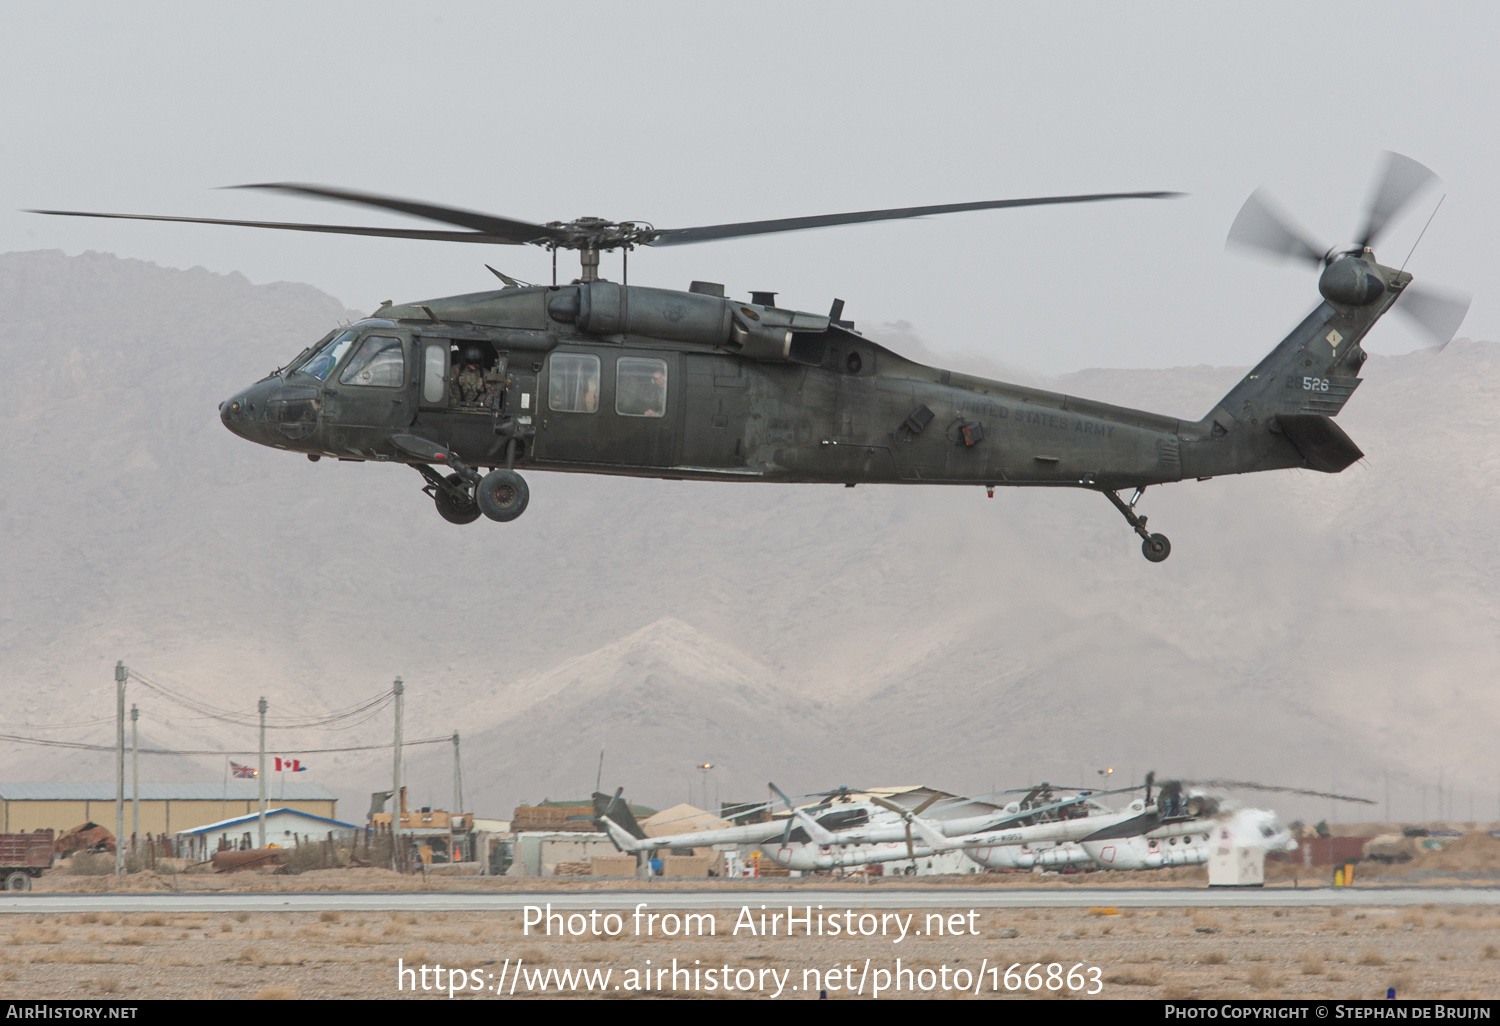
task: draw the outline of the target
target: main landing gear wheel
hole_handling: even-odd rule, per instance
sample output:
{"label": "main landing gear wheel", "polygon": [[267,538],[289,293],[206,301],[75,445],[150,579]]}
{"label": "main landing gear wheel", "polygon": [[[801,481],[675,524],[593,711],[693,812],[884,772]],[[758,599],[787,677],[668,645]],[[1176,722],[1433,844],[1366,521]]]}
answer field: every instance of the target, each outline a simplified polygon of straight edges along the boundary
{"label": "main landing gear wheel", "polygon": [[477,502],[469,491],[467,484],[459,473],[453,473],[446,477],[446,482],[464,493],[462,500],[444,489],[437,489],[433,496],[437,511],[448,522],[456,524],[469,524],[481,517],[481,511]]}
{"label": "main landing gear wheel", "polygon": [[31,879],[24,871],[14,871],[7,876],[5,880],[5,889],[12,892],[29,891],[31,888]]}
{"label": "main landing gear wheel", "polygon": [[484,515],[495,521],[506,522],[514,520],[524,512],[529,501],[529,488],[520,474],[508,469],[496,469],[487,474],[480,482],[476,490],[477,504]]}
{"label": "main landing gear wheel", "polygon": [[1135,507],[1144,493],[1144,486],[1138,486],[1128,504],[1112,489],[1101,489],[1103,493],[1125,518],[1132,528],[1142,539],[1142,552],[1147,560],[1154,563],[1160,563],[1170,555],[1171,545],[1166,536],[1159,533],[1147,533],[1147,517],[1135,513]]}

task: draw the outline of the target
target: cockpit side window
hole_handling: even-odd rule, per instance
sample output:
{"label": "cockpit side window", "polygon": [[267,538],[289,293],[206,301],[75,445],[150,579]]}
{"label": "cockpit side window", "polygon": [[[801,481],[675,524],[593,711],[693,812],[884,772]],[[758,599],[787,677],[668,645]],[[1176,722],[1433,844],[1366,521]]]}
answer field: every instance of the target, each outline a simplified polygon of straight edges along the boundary
{"label": "cockpit side window", "polygon": [[311,359],[299,369],[314,376],[321,381],[326,380],[329,374],[342,358],[357,336],[356,330],[345,330],[323,345]]}
{"label": "cockpit side window", "polygon": [[399,387],[404,384],[404,356],[401,341],[395,337],[375,335],[366,338],[341,374],[339,380],[340,384],[366,386]]}

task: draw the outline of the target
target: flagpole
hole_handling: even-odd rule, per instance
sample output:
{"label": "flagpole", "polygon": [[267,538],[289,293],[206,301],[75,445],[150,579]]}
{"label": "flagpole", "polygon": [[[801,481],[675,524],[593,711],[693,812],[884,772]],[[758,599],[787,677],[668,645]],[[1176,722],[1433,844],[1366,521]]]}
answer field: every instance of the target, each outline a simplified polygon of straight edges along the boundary
{"label": "flagpole", "polygon": [[231,760],[225,755],[225,761],[223,781],[221,795],[221,820],[227,818],[227,782],[229,778],[229,768]]}

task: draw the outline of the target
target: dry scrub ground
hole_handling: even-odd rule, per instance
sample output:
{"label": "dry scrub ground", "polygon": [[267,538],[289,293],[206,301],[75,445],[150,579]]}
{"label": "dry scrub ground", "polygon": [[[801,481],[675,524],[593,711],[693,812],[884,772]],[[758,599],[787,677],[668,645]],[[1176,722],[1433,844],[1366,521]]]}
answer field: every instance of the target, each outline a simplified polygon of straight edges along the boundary
{"label": "dry scrub ground", "polygon": [[[898,956],[908,968],[979,968],[983,958],[991,965],[1083,962],[1102,969],[1104,997],[1230,998],[1234,997],[1377,998],[1393,985],[1401,997],[1500,997],[1500,915],[1489,909],[1429,906],[1425,908],[1349,910],[1306,909],[1122,910],[1007,910],[978,912],[979,937],[909,937],[898,945],[878,938],[732,937],[735,911],[720,911],[714,938],[549,939],[522,936],[519,913],[307,913],[10,915],[0,919],[0,997],[21,999],[302,997],[335,998],[443,997],[447,994],[396,990],[396,964],[440,964],[498,976],[505,959],[524,958],[528,965],[613,970],[611,988],[627,968],[678,963],[792,971],[790,983],[801,983],[803,969],[848,964],[892,967]],[[783,997],[811,997],[800,989]]]}

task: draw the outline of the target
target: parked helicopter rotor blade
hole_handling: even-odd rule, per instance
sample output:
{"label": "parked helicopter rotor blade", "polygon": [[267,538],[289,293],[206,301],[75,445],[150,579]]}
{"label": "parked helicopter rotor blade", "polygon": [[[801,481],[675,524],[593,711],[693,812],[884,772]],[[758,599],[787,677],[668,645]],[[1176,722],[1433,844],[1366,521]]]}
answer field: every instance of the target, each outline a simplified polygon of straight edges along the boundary
{"label": "parked helicopter rotor blade", "polygon": [[1304,261],[1316,266],[1321,265],[1327,250],[1310,241],[1304,232],[1292,226],[1289,219],[1264,189],[1256,189],[1244,203],[1231,226],[1225,243],[1247,248],[1258,249],[1283,257]]}
{"label": "parked helicopter rotor blade", "polygon": [[911,811],[913,816],[918,815],[927,810],[932,805],[944,797],[942,794],[933,794],[926,799],[913,809]]}
{"label": "parked helicopter rotor blade", "polygon": [[1155,199],[1177,197],[1183,193],[1168,191],[1151,191],[1024,198],[886,209],[672,229],[658,229],[648,245],[665,246],[868,222],[913,218],[939,214],[992,209],[1095,202],[1125,199]]}
{"label": "parked helicopter rotor blade", "polygon": [[479,232],[415,229],[405,229],[334,225],[270,222],[160,215],[149,215],[34,209],[27,212],[49,215],[209,224],[349,235],[383,237],[416,240],[515,245],[523,244],[524,240],[497,236]]}
{"label": "parked helicopter rotor blade", "polygon": [[1438,176],[1422,164],[1401,154],[1386,150],[1384,164],[1368,204],[1365,224],[1358,238],[1360,247],[1373,247],[1375,241],[1392,219],[1427,185],[1438,180]]}
{"label": "parked helicopter rotor blade", "polygon": [[872,796],[871,802],[902,817],[905,824],[905,837],[909,859],[915,859],[912,820],[917,813],[925,808],[940,796],[934,795],[920,805],[918,809],[909,811],[883,798]]}
{"label": "parked helicopter rotor blade", "polygon": [[558,237],[563,233],[549,227],[494,215],[423,202],[313,184],[286,182],[240,184],[226,188],[265,190],[318,197],[356,205],[394,211],[462,227],[493,236],[509,239],[517,243],[539,242]]}
{"label": "parked helicopter rotor blade", "polygon": [[1407,317],[1432,339],[1432,346],[1442,347],[1452,340],[1467,315],[1471,300],[1467,294],[1440,291],[1412,283],[1405,288],[1393,308]]}
{"label": "parked helicopter rotor blade", "polygon": [[[786,806],[789,813],[781,842],[783,847],[790,845],[791,832],[796,824],[795,808],[789,798],[772,782],[767,785],[782,801]],[[772,804],[768,801],[767,805]]]}
{"label": "parked helicopter rotor blade", "polygon": [[1244,781],[1214,779],[1216,780],[1178,780],[1182,785],[1230,790],[1231,789],[1289,794],[1372,805],[1379,804],[1371,799],[1319,791]]}

